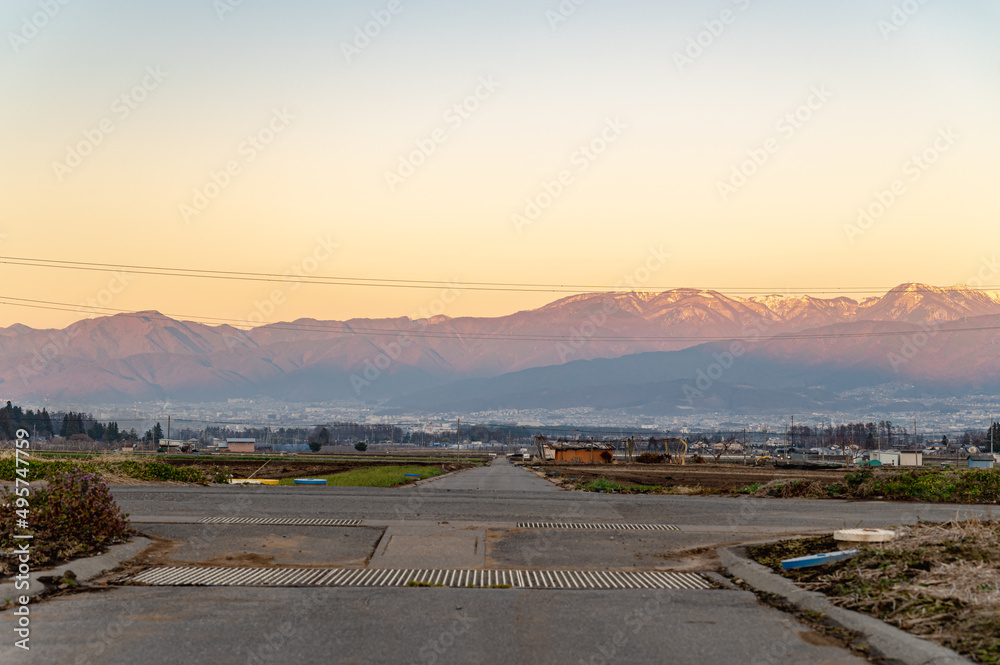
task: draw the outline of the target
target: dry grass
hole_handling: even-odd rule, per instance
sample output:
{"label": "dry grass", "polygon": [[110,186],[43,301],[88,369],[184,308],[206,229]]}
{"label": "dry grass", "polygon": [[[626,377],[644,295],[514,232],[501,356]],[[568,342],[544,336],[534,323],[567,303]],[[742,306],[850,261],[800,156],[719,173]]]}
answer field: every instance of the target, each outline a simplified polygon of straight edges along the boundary
{"label": "dry grass", "polygon": [[824,483],[811,479],[804,478],[798,479],[792,478],[773,480],[763,485],[749,494],[756,498],[772,497],[777,498],[821,498],[829,496]]}
{"label": "dry grass", "polygon": [[[872,615],[900,628],[943,644],[980,663],[1000,664],[1000,521],[972,520],[942,524],[923,524],[895,529],[899,535],[895,541],[864,549],[861,555],[841,563],[820,567],[782,572],[803,587],[825,593],[838,605]],[[751,554],[763,563],[775,566],[791,552],[808,554],[831,550],[832,540],[824,538],[752,549]]]}

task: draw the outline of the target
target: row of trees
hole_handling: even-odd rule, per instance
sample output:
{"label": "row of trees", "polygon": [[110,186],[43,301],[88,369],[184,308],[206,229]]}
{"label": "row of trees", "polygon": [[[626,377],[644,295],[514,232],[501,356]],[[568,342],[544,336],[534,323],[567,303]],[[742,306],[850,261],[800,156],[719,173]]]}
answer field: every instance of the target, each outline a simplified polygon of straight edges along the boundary
{"label": "row of trees", "polygon": [[68,412],[63,416],[58,435],[67,439],[77,435],[85,435],[95,441],[103,442],[111,444],[123,442],[135,442],[139,440],[138,434],[134,428],[126,431],[120,427],[117,421],[103,423],[94,419],[92,415],[74,412]]}
{"label": "row of trees", "polygon": [[23,429],[32,434],[36,433],[45,436],[50,436],[54,434],[51,416],[45,408],[37,412],[30,409],[26,410],[14,405],[9,400],[3,409],[0,409],[0,438],[10,440],[14,438],[17,430]]}

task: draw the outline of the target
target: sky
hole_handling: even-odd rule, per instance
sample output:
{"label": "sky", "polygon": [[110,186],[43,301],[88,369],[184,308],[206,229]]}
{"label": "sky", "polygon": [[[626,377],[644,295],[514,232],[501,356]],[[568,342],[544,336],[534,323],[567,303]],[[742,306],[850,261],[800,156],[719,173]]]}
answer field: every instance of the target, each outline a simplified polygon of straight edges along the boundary
{"label": "sky", "polygon": [[[543,305],[580,286],[649,290],[683,287],[862,295],[906,282],[1000,284],[996,263],[996,155],[1000,153],[1000,7],[984,0],[844,0],[832,4],[782,0],[658,0],[356,1],[174,0],[167,2],[8,0],[0,10],[0,156],[0,257],[221,271],[434,282],[428,289],[225,280],[0,264],[0,326],[60,327],[98,312],[156,310],[172,315],[247,321],[414,316],[423,310],[450,316],[494,316]],[[570,289],[447,291],[451,282],[566,284]]]}

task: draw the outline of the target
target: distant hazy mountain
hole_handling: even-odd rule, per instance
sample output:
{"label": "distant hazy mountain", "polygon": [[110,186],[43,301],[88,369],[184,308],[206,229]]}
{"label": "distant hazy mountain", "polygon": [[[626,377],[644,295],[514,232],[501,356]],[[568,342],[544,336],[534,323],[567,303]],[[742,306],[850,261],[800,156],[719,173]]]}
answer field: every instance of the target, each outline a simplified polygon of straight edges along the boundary
{"label": "distant hazy mountain", "polygon": [[[708,368],[716,347],[703,347],[705,340],[775,338],[757,346],[715,382],[704,398],[724,400],[728,386],[744,383],[764,402],[830,399],[826,392],[893,380],[953,386],[991,382],[997,375],[997,330],[956,334],[944,332],[947,328],[995,325],[1000,317],[1000,300],[981,291],[908,284],[860,303],[846,298],[780,297],[735,298],[711,291],[681,289],[660,293],[614,293],[571,296],[534,310],[494,318],[360,319],[341,322],[306,319],[269,325],[249,331],[173,320],[154,311],[80,321],[62,330],[35,330],[18,324],[0,331],[0,390],[7,399],[97,403],[160,399],[217,401],[232,397],[268,396],[296,402],[355,397],[377,403],[394,397],[396,406],[439,405],[477,398],[482,405],[508,403],[515,392],[534,404],[661,403],[664,409],[701,408],[684,400],[683,387]],[[915,357],[891,364],[891,353],[902,352],[905,339],[921,342]],[[856,336],[833,339],[801,336],[832,333]],[[878,337],[893,330],[907,332],[907,337]],[[622,361],[582,363],[576,361],[616,358]],[[538,381],[533,393],[521,380]]]}
{"label": "distant hazy mountain", "polygon": [[993,315],[931,325],[866,321],[841,324],[779,335],[756,344],[746,344],[733,355],[731,343],[707,344],[679,351],[636,354],[613,359],[578,361],[561,365],[524,370],[495,377],[460,381],[394,398],[385,405],[390,410],[443,412],[527,409],[560,409],[586,407],[656,415],[674,415],[725,411],[743,413],[793,413],[867,409],[872,405],[856,397],[841,397],[842,393],[895,384],[894,395],[933,401],[943,396],[1000,391],[999,316]]}

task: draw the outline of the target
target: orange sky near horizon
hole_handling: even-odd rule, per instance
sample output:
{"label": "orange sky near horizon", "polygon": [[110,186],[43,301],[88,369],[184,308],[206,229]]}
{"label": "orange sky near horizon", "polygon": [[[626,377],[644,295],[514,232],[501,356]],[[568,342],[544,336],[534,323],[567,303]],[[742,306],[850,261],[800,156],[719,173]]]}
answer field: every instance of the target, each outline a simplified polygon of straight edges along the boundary
{"label": "orange sky near horizon", "polygon": [[[893,1],[857,0],[806,7],[791,1],[722,0],[712,3],[584,3],[570,16],[558,15],[558,2],[515,0],[500,7],[450,1],[299,3],[292,7],[246,3],[219,16],[211,3],[186,0],[152,8],[114,0],[65,5],[33,34],[28,28],[38,4],[15,0],[0,11],[8,48],[0,57],[0,80],[8,101],[0,110],[4,214],[0,221],[0,256],[200,269],[406,280],[607,285],[651,291],[677,287],[813,291],[821,298],[918,281],[939,286],[976,282],[997,289],[995,163],[1000,150],[1000,45],[994,40],[1000,9],[985,2],[923,4],[912,15],[894,16]],[[4,297],[244,321],[411,316],[441,300],[441,290],[295,285],[74,271],[0,264]],[[537,307],[567,294],[464,290],[441,312],[449,316],[492,316]],[[0,309],[0,326],[62,327],[88,313],[14,306],[8,299]]]}

